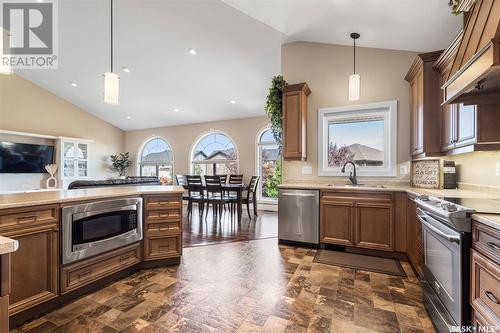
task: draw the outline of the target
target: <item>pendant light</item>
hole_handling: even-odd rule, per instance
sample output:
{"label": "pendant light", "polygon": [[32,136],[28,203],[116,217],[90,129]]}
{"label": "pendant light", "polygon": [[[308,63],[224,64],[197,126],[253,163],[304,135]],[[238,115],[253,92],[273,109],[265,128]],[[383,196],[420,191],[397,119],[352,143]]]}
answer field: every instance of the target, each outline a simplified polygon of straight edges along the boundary
{"label": "pendant light", "polygon": [[353,40],[354,47],[353,48],[353,59],[354,69],[353,74],[349,76],[349,100],[352,101],[359,100],[360,96],[360,75],[356,73],[356,41],[360,36],[360,34],[354,32],[350,34],[350,36]]}
{"label": "pendant light", "polygon": [[[0,74],[9,75],[13,74],[13,70],[8,61],[5,65],[4,62],[4,55],[10,53],[11,52],[5,52],[9,50],[4,50],[4,44],[10,45],[10,35],[8,31],[3,29],[4,28],[0,28],[1,37],[0,40]],[[4,43],[4,41],[8,41],[8,43]],[[10,61],[10,56],[9,59]]]}
{"label": "pendant light", "polygon": [[111,24],[110,33],[110,41],[111,39],[110,48],[110,72],[104,73],[104,101],[106,104],[117,105],[119,104],[119,79],[120,79],[119,75],[113,72],[113,0],[110,0],[110,20]]}

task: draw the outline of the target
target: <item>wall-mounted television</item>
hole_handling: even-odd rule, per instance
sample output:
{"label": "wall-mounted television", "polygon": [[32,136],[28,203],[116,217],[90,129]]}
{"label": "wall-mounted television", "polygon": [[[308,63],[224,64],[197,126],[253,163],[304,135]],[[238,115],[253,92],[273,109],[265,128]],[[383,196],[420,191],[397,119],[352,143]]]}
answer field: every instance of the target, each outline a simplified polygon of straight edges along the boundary
{"label": "wall-mounted television", "polygon": [[0,141],[0,173],[46,173],[45,165],[54,163],[54,146],[46,145],[27,144],[3,141]]}

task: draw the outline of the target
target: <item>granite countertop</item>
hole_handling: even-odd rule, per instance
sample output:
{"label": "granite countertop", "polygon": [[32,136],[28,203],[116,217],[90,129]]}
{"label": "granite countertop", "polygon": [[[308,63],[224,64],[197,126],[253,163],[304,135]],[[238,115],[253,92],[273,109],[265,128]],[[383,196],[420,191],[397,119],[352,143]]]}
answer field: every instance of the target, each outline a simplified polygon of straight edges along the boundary
{"label": "granite countertop", "polygon": [[497,230],[500,230],[500,215],[488,214],[472,214],[472,219],[476,221],[489,226]]}
{"label": "granite countertop", "polygon": [[14,252],[18,249],[19,244],[17,240],[14,240],[6,237],[0,236],[0,255],[6,254]]}
{"label": "granite countertop", "polygon": [[99,188],[72,190],[50,191],[8,194],[0,195],[0,209],[14,208],[50,204],[72,202],[86,200],[102,199],[125,196],[129,196],[147,194],[182,194],[185,189],[181,186],[172,186],[151,185],[147,186],[120,186]]}

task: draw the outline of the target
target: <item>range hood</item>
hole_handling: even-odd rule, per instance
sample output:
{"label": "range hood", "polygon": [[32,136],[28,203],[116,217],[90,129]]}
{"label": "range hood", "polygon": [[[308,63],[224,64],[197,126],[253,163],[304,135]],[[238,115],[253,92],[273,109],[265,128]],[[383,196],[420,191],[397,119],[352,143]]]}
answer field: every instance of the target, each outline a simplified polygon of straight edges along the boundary
{"label": "range hood", "polygon": [[456,54],[447,80],[442,87],[444,94],[444,104],[454,103],[475,104],[485,104],[500,103],[500,0],[466,0],[470,12],[468,12],[462,38]]}

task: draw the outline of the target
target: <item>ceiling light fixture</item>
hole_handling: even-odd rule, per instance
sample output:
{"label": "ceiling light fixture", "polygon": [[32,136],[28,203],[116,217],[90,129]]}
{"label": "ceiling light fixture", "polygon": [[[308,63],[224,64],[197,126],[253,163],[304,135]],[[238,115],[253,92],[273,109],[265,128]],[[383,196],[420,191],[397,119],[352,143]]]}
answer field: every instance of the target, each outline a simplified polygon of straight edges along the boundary
{"label": "ceiling light fixture", "polygon": [[104,73],[104,101],[106,104],[117,105],[119,104],[119,79],[120,79],[119,75],[113,72],[113,0],[110,0],[110,34],[111,38],[110,49],[110,72]]}
{"label": "ceiling light fixture", "polygon": [[[5,39],[9,39],[9,42],[5,44],[11,45],[10,44],[10,35],[8,31],[3,29],[4,28],[0,28],[1,37],[0,40],[0,74],[10,75],[14,73],[13,72],[12,67],[9,62],[10,58],[7,51],[9,50],[3,50],[3,42]],[[7,60],[4,65],[4,55],[6,59]]]}
{"label": "ceiling light fixture", "polygon": [[360,36],[360,34],[354,32],[350,34],[350,36],[353,40],[353,59],[354,69],[353,74],[349,76],[349,100],[352,101],[359,100],[360,96],[360,75],[356,73],[356,41]]}
{"label": "ceiling light fixture", "polygon": [[196,55],[197,53],[195,49],[191,48],[190,50],[189,48],[189,53],[192,55]]}
{"label": "ceiling light fixture", "polygon": [[74,87],[77,87],[79,85],[77,83],[70,81],[70,85]]}
{"label": "ceiling light fixture", "polygon": [[130,115],[125,118],[130,119],[133,117],[131,116]]}
{"label": "ceiling light fixture", "polygon": [[178,111],[179,113],[179,109],[178,108],[174,108],[173,111],[177,113]]}
{"label": "ceiling light fixture", "polygon": [[235,100],[231,100],[230,103],[232,104],[236,104],[236,101]]}
{"label": "ceiling light fixture", "polygon": [[129,68],[125,67],[122,67],[122,70],[127,73],[130,73],[131,72]]}

